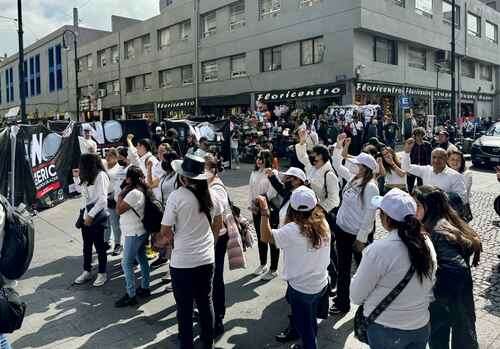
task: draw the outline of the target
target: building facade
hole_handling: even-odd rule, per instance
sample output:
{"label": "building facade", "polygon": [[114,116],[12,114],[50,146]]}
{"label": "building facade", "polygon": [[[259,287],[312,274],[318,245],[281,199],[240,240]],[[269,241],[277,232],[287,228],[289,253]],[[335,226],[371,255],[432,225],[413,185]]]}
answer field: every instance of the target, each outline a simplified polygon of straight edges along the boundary
{"label": "building facade", "polygon": [[[215,0],[206,1],[185,0],[160,1],[161,15],[140,22],[123,20],[112,32],[79,47],[79,84],[81,99],[80,106],[86,118],[117,118],[125,115],[129,118],[152,116],[159,118],[183,117],[194,113],[222,115],[241,112],[253,108],[258,98],[272,105],[287,104],[291,108],[301,108],[320,112],[331,104],[374,103],[381,104],[386,112],[400,117],[404,108],[411,108],[419,115],[435,114],[444,118],[450,116],[450,78],[451,2],[444,0]],[[457,0],[457,87],[460,91],[458,109],[461,113],[484,117],[500,115],[498,26],[500,22],[500,13],[476,0]],[[68,76],[71,84],[75,76],[70,68]]]}

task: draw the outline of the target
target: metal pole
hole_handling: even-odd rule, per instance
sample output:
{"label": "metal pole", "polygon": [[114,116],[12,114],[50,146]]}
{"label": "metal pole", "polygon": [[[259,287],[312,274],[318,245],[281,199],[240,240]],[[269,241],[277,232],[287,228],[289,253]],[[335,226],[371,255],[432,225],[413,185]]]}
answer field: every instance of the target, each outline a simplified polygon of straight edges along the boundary
{"label": "metal pole", "polygon": [[15,125],[10,127],[10,131],[11,151],[11,193],[10,191],[11,197],[11,202],[12,206],[15,206],[15,192],[16,194],[15,188],[16,166],[15,167],[16,157],[17,135],[17,134],[19,130],[19,126]]}
{"label": "metal pole", "polygon": [[194,83],[195,110],[195,116],[199,116],[199,41],[200,37],[199,28],[199,0],[194,0],[194,16],[195,20],[194,31],[194,39],[195,59],[193,71]]}
{"label": "metal pole", "polygon": [[18,16],[18,33],[19,55],[18,54],[19,62],[19,87],[20,105],[20,109],[21,117],[24,124],[27,121],[26,108],[26,99],[24,85],[25,87],[24,74],[24,52],[23,35],[22,12],[22,0],[17,0]]}
{"label": "metal pole", "polygon": [[455,89],[456,83],[456,40],[455,32],[456,18],[456,0],[452,0],[452,23],[451,28],[452,26],[451,45],[451,121],[454,122],[456,121],[456,93]]}
{"label": "metal pole", "polygon": [[74,40],[73,45],[74,43],[74,56],[75,76],[75,90],[76,108],[77,120],[75,121],[80,121],[80,113],[79,100],[80,98],[79,93],[79,89],[78,70],[79,70],[78,66],[77,45],[77,37],[76,33],[73,32]]}

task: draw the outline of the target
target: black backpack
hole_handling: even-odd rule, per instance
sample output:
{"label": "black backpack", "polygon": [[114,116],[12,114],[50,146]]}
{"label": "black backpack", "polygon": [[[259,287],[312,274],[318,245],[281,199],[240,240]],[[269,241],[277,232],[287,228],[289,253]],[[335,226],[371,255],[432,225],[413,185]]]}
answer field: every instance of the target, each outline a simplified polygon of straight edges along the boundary
{"label": "black backpack", "polygon": [[[145,199],[144,216],[142,220],[143,225],[147,233],[153,234],[159,232],[161,228],[161,222],[163,217],[164,209],[162,203],[158,200],[150,193],[145,193]],[[130,207],[136,215],[140,218],[140,215],[136,211],[136,210]]]}
{"label": "black backpack", "polygon": [[0,261],[0,272],[8,279],[12,280],[21,278],[27,270],[32,260],[34,248],[34,226],[29,214],[25,211],[20,212],[11,206],[5,197],[0,195],[0,205],[5,209],[5,218],[4,237]]}

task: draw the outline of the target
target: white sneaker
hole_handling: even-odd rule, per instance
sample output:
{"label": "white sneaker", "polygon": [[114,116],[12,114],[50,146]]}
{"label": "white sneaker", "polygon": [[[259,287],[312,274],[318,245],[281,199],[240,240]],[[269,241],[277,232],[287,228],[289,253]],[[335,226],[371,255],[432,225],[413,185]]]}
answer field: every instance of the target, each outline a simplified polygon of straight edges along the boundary
{"label": "white sneaker", "polygon": [[98,287],[102,286],[106,283],[107,279],[107,274],[105,273],[99,273],[97,276],[97,277],[93,284],[94,287]]}
{"label": "white sneaker", "polygon": [[236,166],[236,170],[240,170],[240,166]]}
{"label": "white sneaker", "polygon": [[262,266],[262,265],[260,266],[255,270],[253,274],[256,276],[259,276],[265,273],[267,270],[266,266]]}
{"label": "white sneaker", "polygon": [[265,281],[270,281],[277,277],[278,276],[277,272],[273,271],[269,271],[264,275],[263,275],[261,279]]}
{"label": "white sneaker", "polygon": [[166,273],[161,279],[163,283],[167,283],[171,281],[172,279],[171,280],[171,275],[169,270],[168,269]]}
{"label": "white sneaker", "polygon": [[92,276],[90,272],[86,271],[83,271],[83,272],[79,277],[74,280],[74,283],[80,285],[85,283],[91,280]]}

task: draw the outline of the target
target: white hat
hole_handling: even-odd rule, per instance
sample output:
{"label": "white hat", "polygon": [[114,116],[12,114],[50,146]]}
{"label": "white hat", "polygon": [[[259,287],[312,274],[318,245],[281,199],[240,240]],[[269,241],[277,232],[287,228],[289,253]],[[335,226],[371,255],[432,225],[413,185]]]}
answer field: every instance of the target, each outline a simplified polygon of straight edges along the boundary
{"label": "white hat", "polygon": [[406,216],[412,215],[416,215],[417,205],[415,201],[412,196],[396,187],[388,192],[385,196],[377,196],[373,197],[371,203],[374,207],[379,208],[386,214],[393,219],[399,222],[404,222]]}
{"label": "white hat", "polygon": [[312,211],[316,206],[318,202],[314,191],[307,187],[301,186],[293,191],[290,200],[290,205],[293,209],[297,211],[304,212]]}
{"label": "white hat", "polygon": [[306,181],[306,176],[303,170],[300,169],[295,167],[290,167],[286,172],[282,172],[281,175],[286,176],[292,176],[297,178],[301,180],[301,181],[305,183]]}
{"label": "white hat", "polygon": [[378,172],[378,166],[377,162],[374,157],[368,154],[362,152],[362,153],[355,157],[350,159],[351,162],[355,164],[361,164],[369,168],[374,172]]}

